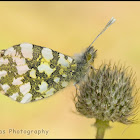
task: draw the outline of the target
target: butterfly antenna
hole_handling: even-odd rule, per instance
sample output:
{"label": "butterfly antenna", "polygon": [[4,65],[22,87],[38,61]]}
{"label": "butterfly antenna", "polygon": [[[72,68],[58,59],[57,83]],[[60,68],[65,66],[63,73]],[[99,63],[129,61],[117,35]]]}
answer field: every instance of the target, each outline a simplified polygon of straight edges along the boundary
{"label": "butterfly antenna", "polygon": [[116,21],[116,19],[112,17],[105,27],[104,28],[97,36],[94,40],[90,45],[89,47],[93,46],[92,45],[103,32],[111,25]]}

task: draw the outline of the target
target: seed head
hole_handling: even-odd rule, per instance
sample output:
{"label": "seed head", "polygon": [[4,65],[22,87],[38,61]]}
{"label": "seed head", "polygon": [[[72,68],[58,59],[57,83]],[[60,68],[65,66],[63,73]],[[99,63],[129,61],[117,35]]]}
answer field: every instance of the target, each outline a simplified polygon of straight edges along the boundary
{"label": "seed head", "polygon": [[87,79],[86,79],[79,84],[79,89],[78,89],[74,100],[77,111],[81,114],[89,118],[93,118],[93,117],[99,120],[108,121],[117,121],[126,124],[130,124],[135,122],[134,116],[136,104],[137,104],[135,96],[137,92],[137,90],[135,90],[135,78],[133,74],[129,69],[124,67],[125,66],[119,66],[115,64],[112,67],[110,62],[109,64],[102,64],[99,68],[98,70],[92,70],[92,72],[88,75]]}

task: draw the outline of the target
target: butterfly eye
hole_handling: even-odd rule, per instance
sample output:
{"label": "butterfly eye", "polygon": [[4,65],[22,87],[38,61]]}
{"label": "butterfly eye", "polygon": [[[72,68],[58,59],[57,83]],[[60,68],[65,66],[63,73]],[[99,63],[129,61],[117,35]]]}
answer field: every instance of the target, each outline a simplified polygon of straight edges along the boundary
{"label": "butterfly eye", "polygon": [[88,56],[86,57],[87,61],[90,61],[92,56],[90,53],[86,55]]}

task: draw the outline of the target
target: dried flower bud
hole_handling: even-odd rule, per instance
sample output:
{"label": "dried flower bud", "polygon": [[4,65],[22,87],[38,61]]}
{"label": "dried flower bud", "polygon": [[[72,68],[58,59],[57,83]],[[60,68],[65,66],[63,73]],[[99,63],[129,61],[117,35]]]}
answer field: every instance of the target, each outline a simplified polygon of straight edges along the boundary
{"label": "dried flower bud", "polygon": [[135,84],[135,79],[133,73],[126,68],[115,64],[112,67],[110,63],[108,64],[102,64],[99,68],[98,70],[92,70],[92,72],[88,75],[87,79],[83,81],[79,84],[79,88],[77,91],[75,99],[75,105],[78,112],[83,115],[89,118],[93,117],[99,120],[106,121],[117,121],[126,124],[134,123],[136,119],[132,118],[130,119],[134,114],[136,105],[137,103],[134,97],[138,91],[134,90]]}

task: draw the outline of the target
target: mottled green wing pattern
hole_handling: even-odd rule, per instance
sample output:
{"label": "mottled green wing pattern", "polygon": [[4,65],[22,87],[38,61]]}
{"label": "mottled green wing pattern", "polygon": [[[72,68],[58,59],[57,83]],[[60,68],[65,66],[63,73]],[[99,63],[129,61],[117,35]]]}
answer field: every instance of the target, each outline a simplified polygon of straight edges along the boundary
{"label": "mottled green wing pattern", "polygon": [[6,50],[2,50],[0,53],[0,89],[2,89],[5,95],[21,103],[25,103],[30,102],[44,98],[54,94],[55,93],[61,89],[65,88],[73,77],[74,74],[77,67],[77,65],[74,60],[70,57],[62,54],[56,51],[51,50],[51,49],[31,44],[27,43],[23,43],[23,44],[16,45]]}

